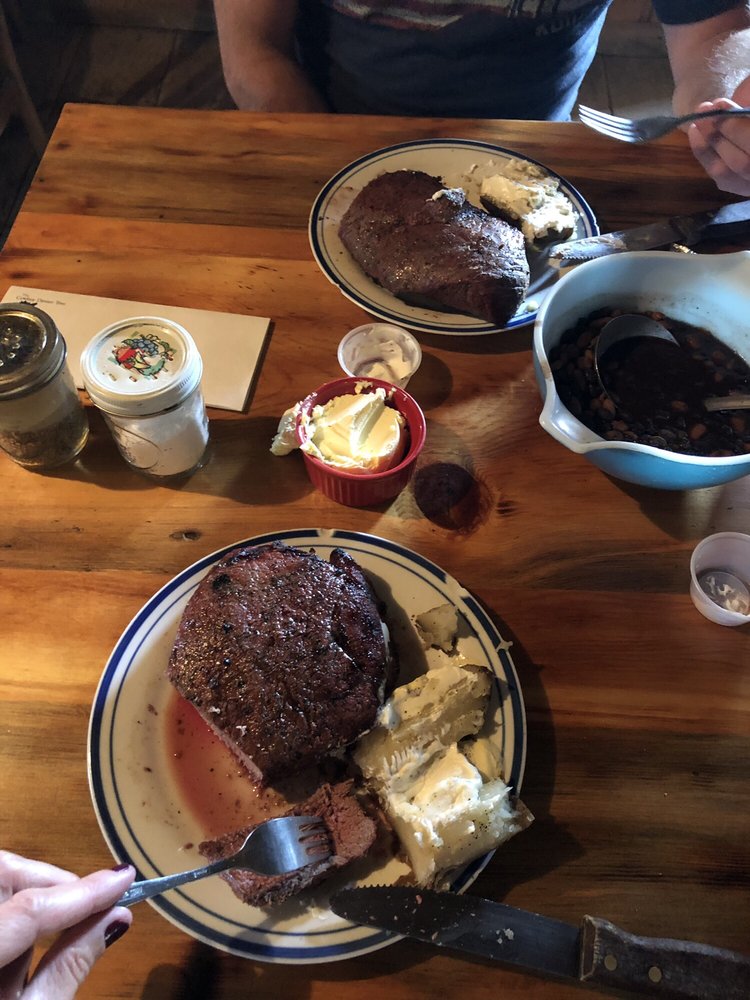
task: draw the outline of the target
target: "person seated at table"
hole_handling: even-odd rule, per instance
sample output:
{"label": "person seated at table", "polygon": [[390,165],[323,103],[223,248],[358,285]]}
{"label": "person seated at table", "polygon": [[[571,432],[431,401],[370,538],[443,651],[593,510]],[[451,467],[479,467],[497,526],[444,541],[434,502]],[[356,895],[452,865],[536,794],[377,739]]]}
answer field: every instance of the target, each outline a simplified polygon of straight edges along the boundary
{"label": "person seated at table", "polygon": [[[99,871],[81,878],[63,869],[0,850],[0,997],[20,1000],[71,1000],[103,951],[127,930],[133,920],[130,910],[114,905],[132,883],[135,873],[132,866],[126,865],[110,870]],[[35,945],[54,935],[59,935],[40,960],[30,977],[29,970]]]}
{"label": "person seated at table", "polygon": [[[214,0],[222,63],[227,86],[239,109],[270,111],[311,111],[563,121],[571,116],[580,84],[594,57],[600,32],[611,0],[470,0],[448,3],[443,0]],[[750,104],[750,13],[743,0],[652,0],[662,24],[675,83],[673,104],[677,112]],[[687,127],[693,153],[721,189],[750,196],[750,119],[706,120]]]}

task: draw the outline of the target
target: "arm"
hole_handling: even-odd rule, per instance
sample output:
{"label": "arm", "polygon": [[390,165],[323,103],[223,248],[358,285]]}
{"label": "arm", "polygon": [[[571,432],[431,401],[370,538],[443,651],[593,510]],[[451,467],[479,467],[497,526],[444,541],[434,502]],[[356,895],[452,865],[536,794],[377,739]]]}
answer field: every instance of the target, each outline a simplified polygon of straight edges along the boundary
{"label": "arm", "polygon": [[670,63],[675,83],[674,100],[675,113],[681,114],[694,110],[699,103],[730,97],[750,72],[750,14],[744,4],[712,18],[690,24],[663,26]]}
{"label": "arm", "polygon": [[[750,106],[750,10],[747,4],[741,4],[723,13],[703,21],[680,25],[663,25],[675,86],[673,104],[675,112],[679,114],[716,107]],[[750,196],[750,117],[723,121],[710,119],[689,126],[687,132],[694,154],[721,190]]]}
{"label": "arm", "polygon": [[273,111],[327,111],[324,100],[307,78],[294,56],[294,28],[298,5],[296,0],[214,0],[214,5],[222,63],[226,84],[237,106],[242,110]]}

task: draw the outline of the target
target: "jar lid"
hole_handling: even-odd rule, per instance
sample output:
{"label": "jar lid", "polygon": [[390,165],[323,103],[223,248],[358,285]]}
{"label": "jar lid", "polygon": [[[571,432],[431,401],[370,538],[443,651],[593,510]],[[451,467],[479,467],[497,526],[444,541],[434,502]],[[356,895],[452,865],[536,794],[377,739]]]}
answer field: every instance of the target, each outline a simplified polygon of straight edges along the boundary
{"label": "jar lid", "polygon": [[51,316],[34,306],[24,303],[0,303],[0,398],[7,399],[14,398],[33,391],[55,376],[65,361],[66,349],[65,343]]}
{"label": "jar lid", "polygon": [[192,337],[180,324],[163,318],[146,316],[125,319],[112,324],[101,331],[88,343],[81,356],[81,368],[84,386],[94,404],[107,413],[118,416],[145,416],[169,409],[179,404],[198,387],[202,373],[202,360]]}

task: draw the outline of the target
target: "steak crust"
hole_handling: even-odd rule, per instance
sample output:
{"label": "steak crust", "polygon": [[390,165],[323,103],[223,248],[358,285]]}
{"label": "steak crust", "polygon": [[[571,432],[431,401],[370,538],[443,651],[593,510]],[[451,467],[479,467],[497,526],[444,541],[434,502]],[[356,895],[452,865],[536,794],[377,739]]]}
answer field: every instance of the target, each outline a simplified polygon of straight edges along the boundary
{"label": "steak crust", "polygon": [[529,286],[529,270],[522,231],[467,202],[461,189],[445,189],[441,179],[420,171],[401,170],[381,174],[367,184],[356,196],[341,220],[338,234],[349,253],[366,274],[397,297],[412,304],[467,314],[504,326],[520,306]]}
{"label": "steak crust", "polygon": [[[264,876],[248,870],[231,869],[221,875],[243,902],[257,906],[266,906],[278,903],[321,881],[334,871],[367,854],[375,840],[377,831],[376,823],[363,809],[353,792],[353,782],[345,781],[334,785],[322,784],[309,799],[283,814],[320,816],[326,825],[332,850],[331,856],[322,861],[317,861],[299,870],[276,876]],[[247,836],[258,823],[199,844],[199,851],[210,862],[226,857],[239,850]]]}
{"label": "steak crust", "polygon": [[345,747],[373,725],[394,666],[378,603],[370,584],[352,558],[340,548],[333,551],[328,562],[313,553],[278,543],[234,549],[212,568],[191,597],[182,618],[167,668],[167,677],[244,764],[254,779],[268,782],[297,773]]}

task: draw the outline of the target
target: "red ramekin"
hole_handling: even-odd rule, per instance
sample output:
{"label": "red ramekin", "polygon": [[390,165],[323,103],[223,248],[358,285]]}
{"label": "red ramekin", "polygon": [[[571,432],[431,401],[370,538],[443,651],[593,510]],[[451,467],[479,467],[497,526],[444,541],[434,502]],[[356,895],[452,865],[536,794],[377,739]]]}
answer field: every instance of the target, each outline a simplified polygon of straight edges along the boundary
{"label": "red ramekin", "polygon": [[425,417],[419,405],[406,391],[379,379],[356,377],[345,377],[326,383],[308,395],[300,404],[296,422],[297,439],[301,446],[308,440],[307,423],[315,406],[326,403],[337,396],[354,394],[358,385],[366,385],[369,392],[382,387],[386,393],[386,402],[397,409],[404,417],[408,438],[406,455],[396,466],[378,473],[355,473],[338,469],[302,451],[308,475],[313,485],[329,498],[344,505],[356,507],[374,506],[392,499],[404,489],[412,475],[418,457],[424,445],[426,434]]}

